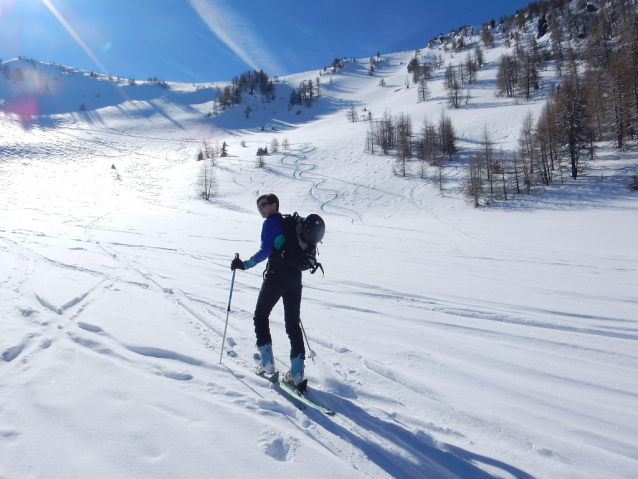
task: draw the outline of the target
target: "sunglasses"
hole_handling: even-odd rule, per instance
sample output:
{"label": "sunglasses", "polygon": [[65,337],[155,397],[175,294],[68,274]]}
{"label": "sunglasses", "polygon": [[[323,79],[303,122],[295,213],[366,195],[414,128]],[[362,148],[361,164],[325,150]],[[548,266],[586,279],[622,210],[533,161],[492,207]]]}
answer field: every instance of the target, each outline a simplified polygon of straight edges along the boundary
{"label": "sunglasses", "polygon": [[265,202],[258,205],[258,210],[261,210],[270,204],[267,202]]}

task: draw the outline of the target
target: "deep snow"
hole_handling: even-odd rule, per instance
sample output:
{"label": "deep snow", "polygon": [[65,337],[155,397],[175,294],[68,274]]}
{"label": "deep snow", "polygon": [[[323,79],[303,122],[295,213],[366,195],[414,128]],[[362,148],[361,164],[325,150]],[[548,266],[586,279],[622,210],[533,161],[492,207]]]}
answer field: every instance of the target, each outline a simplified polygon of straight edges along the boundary
{"label": "deep snow", "polygon": [[[387,54],[375,77],[368,77],[366,60],[348,64],[339,74],[322,76],[324,98],[311,108],[286,109],[290,88],[319,74],[314,71],[282,79],[274,103],[244,96],[245,103],[209,119],[215,91],[182,84],[121,86],[82,75],[60,75],[57,67],[38,64],[38,79],[15,83],[1,78],[0,197],[0,478],[57,477],[268,477],[303,474],[307,478],[385,477],[630,478],[638,468],[638,440],[637,201],[625,184],[638,167],[635,152],[619,154],[605,149],[577,181],[474,210],[459,193],[464,155],[478,144],[484,125],[507,152],[513,149],[525,113],[539,113],[543,100],[519,104],[494,96],[494,78],[501,47],[490,50],[468,107],[447,111],[440,70],[431,85],[432,99],[418,105],[416,88],[405,89],[406,65],[414,52]],[[219,362],[234,252],[246,259],[257,250],[261,223],[254,202],[258,194],[277,192],[284,212],[320,213],[329,227],[319,255],[327,274],[305,275],[302,317],[316,360],[306,362],[312,397],[336,411],[336,417],[298,408],[254,374],[252,315],[263,267],[237,273],[225,349],[233,353]],[[352,104],[379,117],[386,108],[410,114],[417,129],[425,116],[436,122],[443,108],[452,117],[464,154],[446,166],[445,192],[439,192],[432,167],[421,180],[417,163],[410,163],[408,178],[393,176],[392,159],[364,152],[367,122],[348,123],[345,112]],[[195,185],[200,166],[194,159],[203,141],[229,143],[230,157],[218,159],[216,195],[207,203],[198,196]],[[272,314],[275,356],[281,369],[287,368],[288,345],[280,305]],[[275,138],[290,140],[290,150],[267,156],[265,169],[256,168],[254,152]],[[545,87],[555,80],[551,68],[543,73]],[[245,105],[254,106],[249,120],[244,117]]]}

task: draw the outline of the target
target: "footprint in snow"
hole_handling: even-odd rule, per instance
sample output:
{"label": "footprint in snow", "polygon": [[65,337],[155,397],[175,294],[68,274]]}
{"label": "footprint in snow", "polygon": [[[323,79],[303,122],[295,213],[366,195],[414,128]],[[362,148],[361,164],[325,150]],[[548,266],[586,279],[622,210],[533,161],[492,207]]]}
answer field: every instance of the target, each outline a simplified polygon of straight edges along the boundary
{"label": "footprint in snow", "polygon": [[7,349],[2,353],[2,359],[7,362],[10,362],[17,358],[23,350],[24,346],[24,344],[20,344],[15,346],[14,346]]}
{"label": "footprint in snow", "polygon": [[289,462],[293,460],[298,444],[297,440],[295,438],[281,434],[269,432],[261,436],[260,443],[261,450],[269,456],[278,461],[283,462]]}
{"label": "footprint in snow", "polygon": [[82,322],[78,322],[77,325],[80,328],[90,332],[99,333],[103,331],[100,327],[86,323]]}
{"label": "footprint in snow", "polygon": [[193,376],[187,373],[182,373],[174,371],[164,371],[163,374],[166,378],[182,381],[188,381],[194,378],[193,377]]}
{"label": "footprint in snow", "polygon": [[0,430],[0,441],[16,441],[20,434],[18,432],[9,430]]}
{"label": "footprint in snow", "polygon": [[24,308],[19,310],[24,317],[29,317],[35,313],[37,313],[37,311],[30,308]]}

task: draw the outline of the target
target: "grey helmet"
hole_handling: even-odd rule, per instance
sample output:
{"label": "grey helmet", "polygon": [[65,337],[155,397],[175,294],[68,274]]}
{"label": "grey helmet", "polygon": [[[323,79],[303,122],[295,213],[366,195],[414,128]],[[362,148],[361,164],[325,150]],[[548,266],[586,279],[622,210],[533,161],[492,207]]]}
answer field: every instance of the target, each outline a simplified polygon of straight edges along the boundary
{"label": "grey helmet", "polygon": [[311,214],[304,219],[302,225],[302,229],[301,233],[304,240],[311,244],[315,244],[319,243],[323,239],[325,232],[325,224],[323,220],[320,216],[315,214]]}

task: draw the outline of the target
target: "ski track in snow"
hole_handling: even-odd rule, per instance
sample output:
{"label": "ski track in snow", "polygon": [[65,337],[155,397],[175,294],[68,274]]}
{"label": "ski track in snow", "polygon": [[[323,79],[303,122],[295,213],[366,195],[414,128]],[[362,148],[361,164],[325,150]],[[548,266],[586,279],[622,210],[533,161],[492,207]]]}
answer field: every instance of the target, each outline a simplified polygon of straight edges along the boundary
{"label": "ski track in snow", "polygon": [[[364,457],[370,458],[377,467],[395,477],[410,477],[448,474],[458,468],[461,474],[470,474],[474,477],[492,477],[469,463],[456,461],[449,453],[415,436],[413,432],[401,425],[385,421],[366,412],[363,407],[345,399],[335,400],[328,395],[317,391],[313,393],[328,405],[340,411],[339,419],[335,420],[315,415],[314,420],[325,432],[319,431],[319,436],[330,445],[330,436],[336,436],[362,453]],[[175,351],[145,346],[130,346],[121,344],[100,327],[80,320],[82,313],[74,317],[79,331],[67,331],[68,338],[81,347],[116,361],[124,361],[135,366],[142,371],[150,370],[176,381],[187,381],[204,386],[201,374],[191,368],[219,370],[219,366]],[[168,288],[162,286],[154,274],[142,270],[138,263],[112,248],[130,245],[98,241],[95,228],[109,215],[104,215],[90,223],[86,228],[87,237],[104,255],[117,261],[140,277],[142,285],[152,285],[166,294]],[[262,446],[266,454],[279,461],[293,460],[297,440],[284,436],[276,436],[262,440]],[[247,399],[246,394],[224,390],[224,396],[232,395],[234,402],[272,412],[290,417],[292,410],[288,407],[274,406],[271,401],[259,400],[255,403]],[[206,330],[210,330],[220,339],[222,329],[211,326],[210,320],[205,320],[190,307],[186,306],[188,299],[185,295],[177,302],[190,316],[206,326],[201,334],[204,341],[208,340]],[[25,346],[21,344],[4,352],[3,359],[8,362],[16,358]],[[236,357],[227,357],[224,361],[236,363],[246,371],[253,367]],[[63,312],[48,304],[42,304],[60,316]],[[131,358],[127,350],[152,362]],[[383,377],[396,381],[391,373],[380,373]],[[181,364],[181,370],[166,364],[166,362]],[[74,306],[84,299],[85,295],[68,306]],[[338,453],[337,446],[333,444],[328,448]],[[353,461],[349,457],[340,453],[344,460]],[[341,354],[348,349],[340,348],[336,351]],[[207,347],[216,352],[216,348],[207,343]],[[358,469],[358,460],[350,463]],[[245,337],[243,342],[250,341]]]}
{"label": "ski track in snow", "polygon": [[[216,386],[209,372],[225,375],[229,371],[215,364],[221,338],[224,306],[222,302],[205,314],[198,313],[189,296],[144,267],[131,255],[132,251],[181,254],[174,248],[157,248],[146,245],[101,240],[99,224],[114,212],[103,215],[90,222],[85,229],[87,240],[95,249],[116,264],[115,271],[125,270],[138,280],[127,279],[126,283],[151,290],[170,306],[177,304],[186,314],[187,319],[211,354],[208,362],[174,350],[142,345],[125,345],[91,322],[81,311],[90,305],[84,301],[94,289],[87,291],[58,307],[37,296],[39,304],[60,316],[69,308],[79,310],[73,317],[78,330],[66,328],[66,335],[72,342],[91,353],[105,357],[116,365],[122,363],[133,367],[143,374],[161,375],[167,379],[186,384],[203,394],[220,397],[211,400],[218,404],[232,399],[232,406],[285,419],[301,430],[309,419],[315,426],[305,433],[321,444],[355,470],[382,471],[393,477],[494,477],[490,473],[472,464],[480,464],[523,478],[532,476],[508,464],[435,439],[425,429],[410,427],[379,409],[366,404],[367,398],[361,393],[368,388],[366,381],[347,386],[339,382],[327,381],[325,385],[335,388],[336,395],[328,392],[312,391],[313,396],[338,412],[337,418],[327,418],[311,411],[299,415],[294,406],[277,395],[268,394],[268,389],[250,374],[252,364],[241,359],[245,353],[233,358],[227,355],[224,359],[237,381],[236,387]],[[340,294],[366,297],[376,302],[394,301],[408,304],[409,308],[466,317],[560,329],[555,325],[531,322],[501,314],[486,314],[484,306],[468,308],[462,303],[449,302],[420,295],[407,295],[364,283],[349,283],[347,291]],[[391,382],[415,394],[436,399],[436,392],[345,346],[335,345],[310,332],[311,342],[344,358],[332,364],[333,371],[346,381],[362,374],[357,372],[359,364],[383,382]],[[269,428],[260,440],[262,452],[277,461],[286,462],[294,460],[299,446],[298,439]],[[41,257],[30,251],[18,253],[31,261],[51,263],[58,267],[100,276],[103,281],[120,282],[125,273],[104,273]],[[326,180],[306,179],[305,175],[316,168],[303,162],[307,159],[303,155],[296,160],[294,178],[311,182],[310,196]],[[8,364],[22,356],[30,361],[36,350],[28,351],[28,340],[5,349],[1,357]],[[251,344],[250,327],[236,329],[236,318],[231,319],[231,337],[238,337],[243,344]],[[377,396],[374,402],[400,407],[405,405],[388,396]],[[565,327],[565,331],[605,335],[604,331],[587,331]],[[376,310],[344,306],[351,311],[366,314]],[[34,336],[49,335],[55,323],[52,319],[45,331]],[[51,339],[44,339],[39,351],[49,347]],[[52,340],[58,345],[65,337],[58,335]],[[280,320],[273,319],[273,328],[282,326]],[[21,434],[11,431],[5,437],[12,438]],[[434,322],[447,329],[452,326],[443,322]],[[541,454],[551,457],[552,453],[543,448]],[[454,433],[450,437],[455,440],[464,434]],[[608,336],[625,337],[612,332]],[[249,321],[249,314],[244,312],[245,319]]]}
{"label": "ski track in snow", "polygon": [[[309,191],[310,196],[318,202],[322,211],[336,213],[332,209],[343,212],[348,216],[360,223],[365,223],[364,218],[353,209],[332,204],[344,199],[344,195],[337,189],[330,189],[323,186],[330,181],[344,183],[367,192],[372,192],[386,196],[394,196],[395,194],[389,191],[385,191],[375,186],[371,186],[320,174],[317,169],[318,163],[308,162],[308,155],[316,149],[309,144],[300,147],[300,153],[294,155],[294,169],[292,178],[310,182],[312,185]],[[397,195],[400,199],[410,201],[418,210],[423,211],[432,216],[435,220],[447,225],[465,235],[478,240],[485,240],[456,225],[443,219],[433,211],[433,207],[425,205],[423,201],[415,200],[415,190],[423,187],[427,182],[416,185],[410,189],[408,197]],[[286,159],[293,157],[289,152],[281,157],[281,163],[287,166]],[[324,196],[330,196],[329,200],[323,201]]]}

